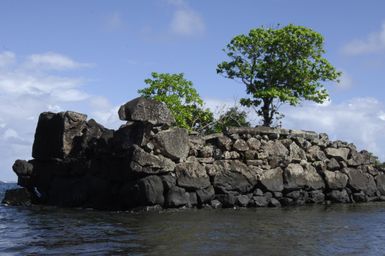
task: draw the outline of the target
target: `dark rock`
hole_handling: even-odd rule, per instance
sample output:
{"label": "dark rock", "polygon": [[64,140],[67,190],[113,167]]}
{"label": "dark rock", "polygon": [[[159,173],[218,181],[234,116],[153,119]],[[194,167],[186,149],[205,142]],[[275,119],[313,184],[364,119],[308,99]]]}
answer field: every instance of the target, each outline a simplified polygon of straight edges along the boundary
{"label": "dark rock", "polygon": [[278,199],[283,197],[283,193],[281,192],[273,192],[273,196]]}
{"label": "dark rock", "polygon": [[206,188],[210,186],[211,185],[209,177],[206,172],[205,168],[199,163],[199,162],[196,161],[192,162],[185,162],[177,164],[175,169],[177,180],[177,182],[178,186],[194,190]]}
{"label": "dark rock", "polygon": [[274,195],[270,192],[266,192],[265,194],[264,192],[264,196],[268,199],[271,199],[273,196]]}
{"label": "dark rock", "polygon": [[189,203],[188,206],[191,207],[197,206],[198,204],[198,198],[196,193],[194,192],[188,192],[189,200],[188,199]]}
{"label": "dark rock", "polygon": [[186,206],[190,204],[189,200],[190,198],[189,192],[188,194],[185,190],[185,189],[178,187],[173,187],[168,191],[166,201],[167,208],[168,207],[172,208]]}
{"label": "dark rock", "polygon": [[[213,186],[217,189],[225,193],[228,191],[238,191],[242,193],[246,193],[250,191],[257,182],[257,176],[252,177],[253,174],[247,166],[238,161],[217,161],[214,163],[214,167],[217,171],[213,181]],[[250,182],[252,179],[253,183]]]}
{"label": "dark rock", "polygon": [[377,186],[378,191],[382,194],[380,195],[385,195],[385,175],[383,174],[379,175],[378,174],[375,178],[375,179]]}
{"label": "dark rock", "polygon": [[269,203],[268,199],[264,196],[253,196],[253,204],[257,207],[266,207],[270,204]]}
{"label": "dark rock", "polygon": [[146,152],[139,147],[135,146],[130,166],[133,171],[138,173],[149,174],[156,174],[165,173],[169,172],[174,171],[176,165],[173,161],[160,155],[154,155]]}
{"label": "dark rock", "polygon": [[294,200],[291,198],[284,197],[284,198],[279,199],[280,202],[282,206],[290,206],[295,204]]}
{"label": "dark rock", "polygon": [[172,175],[174,174],[169,174],[167,175],[161,175],[160,177],[162,180],[163,185],[165,192],[168,192],[172,187],[176,186],[176,177]]}
{"label": "dark rock", "polygon": [[334,158],[339,161],[347,161],[350,150],[349,148],[326,148],[325,151],[326,155],[330,158]]}
{"label": "dark rock", "polygon": [[287,168],[286,168],[284,172],[285,188],[289,190],[297,189],[302,188],[309,188],[314,190],[323,189],[325,185],[321,176],[317,172],[311,165],[307,165],[304,169],[301,165],[297,164],[289,164]]}
{"label": "dark rock", "polygon": [[224,208],[230,208],[235,206],[237,201],[237,198],[238,194],[236,193],[230,192],[226,194],[218,194],[216,195],[216,199],[218,199],[221,203]]}
{"label": "dark rock", "polygon": [[85,125],[81,136],[78,136],[73,139],[73,147],[69,156],[73,158],[88,157],[88,158],[93,157],[100,154],[108,154],[111,150],[111,142],[114,136],[114,131],[106,128],[91,118]]}
{"label": "dark rock", "polygon": [[173,128],[168,130],[159,132],[154,136],[157,142],[160,150],[163,155],[170,158],[174,160],[184,159],[187,158],[189,151],[189,140],[187,130],[182,128]]}
{"label": "dark rock", "polygon": [[348,176],[345,174],[341,172],[337,171],[333,172],[329,171],[325,171],[324,173],[325,177],[325,181],[327,185],[328,188],[333,190],[336,189],[342,189],[346,187],[348,180]]}
{"label": "dark rock", "polygon": [[320,190],[314,190],[316,191],[311,191],[309,192],[309,196],[307,201],[308,203],[321,204],[325,201],[325,197],[324,193]]}
{"label": "dark rock", "polygon": [[262,172],[260,177],[260,181],[262,185],[266,190],[274,192],[278,192],[283,190],[283,171],[282,169],[278,167],[278,168],[267,170]]}
{"label": "dark rock", "polygon": [[350,199],[348,194],[346,190],[332,190],[331,192],[327,194],[327,199],[335,203],[350,203]]}
{"label": "dark rock", "polygon": [[133,123],[129,123],[122,126],[116,131],[114,132],[112,142],[114,151],[118,152],[131,150],[134,145],[139,145],[141,146],[146,144],[150,136],[151,128],[148,124],[135,122]]}
{"label": "dark rock", "polygon": [[222,204],[219,200],[215,199],[213,200],[212,200],[210,204],[212,208],[213,207],[215,209],[221,208],[222,206]]}
{"label": "dark rock", "polygon": [[361,191],[362,192],[356,193],[353,194],[353,198],[355,202],[368,202],[368,198],[365,194],[365,193]]}
{"label": "dark rock", "polygon": [[276,199],[275,198],[271,198],[269,203],[268,206],[271,207],[281,207],[281,203]]}
{"label": "dark rock", "polygon": [[219,146],[222,150],[226,151],[230,151],[232,146],[232,140],[226,136],[222,136],[224,135],[217,137],[217,142],[218,148]]}
{"label": "dark rock", "polygon": [[244,152],[245,155],[245,159],[248,160],[255,160],[258,153],[258,152],[253,150],[249,150]]}
{"label": "dark rock", "polygon": [[30,176],[33,172],[33,165],[27,161],[23,160],[16,160],[12,167],[13,171],[19,176]]}
{"label": "dark rock", "polygon": [[236,205],[240,206],[241,207],[247,207],[250,201],[250,198],[246,195],[238,195],[236,198]]}
{"label": "dark rock", "polygon": [[165,103],[160,102],[142,97],[139,97],[135,99],[128,102],[120,107],[119,112],[119,118],[122,120],[132,121],[147,122],[153,125],[165,125],[169,126],[175,122],[175,120],[171,112],[167,107]]}
{"label": "dark rock", "polygon": [[2,201],[2,204],[4,204],[12,206],[30,206],[32,202],[32,194],[25,188],[15,188],[17,189],[12,189],[6,190],[4,197]]}
{"label": "dark rock", "polygon": [[215,191],[213,187],[211,186],[208,187],[200,190],[197,190],[196,192],[198,200],[198,203],[201,204],[209,203],[210,201],[214,199],[215,195]]}
{"label": "dark rock", "polygon": [[83,130],[86,126],[86,115],[79,113],[67,111],[68,112],[61,112],[57,114],[49,112],[45,112],[40,114],[35,134],[35,139],[33,145],[32,156],[36,159],[65,158],[70,154],[74,146],[74,138],[82,136]]}
{"label": "dark rock", "polygon": [[332,171],[339,170],[341,167],[337,160],[335,158],[331,158],[327,165],[327,169]]}
{"label": "dark rock", "polygon": [[295,191],[293,191],[286,194],[286,197],[291,198],[294,200],[297,200],[301,198],[301,191],[297,190]]}
{"label": "dark rock", "polygon": [[373,196],[376,192],[377,188],[377,186],[372,175],[365,173],[362,170],[356,169],[347,168],[343,171],[348,175],[349,179],[348,184],[353,190],[358,192],[362,191],[369,196]]}
{"label": "dark rock", "polygon": [[89,193],[88,192],[88,186],[85,179],[79,178],[56,177],[52,180],[50,189],[48,193],[48,205],[56,205],[64,207],[79,207],[83,206],[86,202],[88,198]]}
{"label": "dark rock", "polygon": [[153,175],[143,178],[138,181],[139,190],[139,194],[142,196],[141,205],[161,205],[161,207],[164,203],[164,199],[163,194],[164,189],[163,185],[162,180],[159,176]]}
{"label": "dark rock", "polygon": [[263,196],[263,191],[260,189],[258,188],[254,190],[253,195],[258,196]]}

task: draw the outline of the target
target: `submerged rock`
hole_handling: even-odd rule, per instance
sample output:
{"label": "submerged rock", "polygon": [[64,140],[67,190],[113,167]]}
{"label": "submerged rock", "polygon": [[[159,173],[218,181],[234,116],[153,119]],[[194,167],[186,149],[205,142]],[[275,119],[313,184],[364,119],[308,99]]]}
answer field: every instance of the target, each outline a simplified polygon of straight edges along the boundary
{"label": "submerged rock", "polygon": [[30,192],[25,188],[17,188],[15,189],[10,189],[6,191],[2,204],[4,204],[12,206],[28,206],[32,204],[32,196]]}

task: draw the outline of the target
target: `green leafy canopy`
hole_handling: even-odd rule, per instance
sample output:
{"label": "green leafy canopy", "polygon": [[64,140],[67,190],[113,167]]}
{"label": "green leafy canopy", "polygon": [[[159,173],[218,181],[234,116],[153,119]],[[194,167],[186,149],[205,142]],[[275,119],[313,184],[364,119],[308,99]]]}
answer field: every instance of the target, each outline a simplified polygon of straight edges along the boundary
{"label": "green leafy canopy", "polygon": [[177,126],[191,130],[195,130],[204,129],[205,125],[213,121],[213,114],[208,110],[203,108],[203,101],[193,86],[192,82],[185,79],[183,73],[175,74],[153,72],[151,75],[152,77],[145,80],[148,87],[138,90],[138,93],[145,97],[151,98],[165,103],[171,111],[175,117]]}
{"label": "green leafy canopy", "polygon": [[239,35],[233,38],[224,50],[230,59],[219,64],[216,71],[228,78],[238,80],[246,85],[246,92],[251,96],[240,100],[242,105],[260,107],[257,112],[263,119],[263,124],[267,126],[271,125],[274,116],[279,114],[277,110],[280,103],[287,103],[294,106],[299,104],[303,100],[310,100],[321,104],[328,99],[328,93],[324,86],[323,82],[337,80],[341,73],[339,72],[322,56],[325,52],[323,47],[324,39],[320,34],[308,28],[301,26],[290,25],[280,28],[261,28],[251,29],[248,35]]}

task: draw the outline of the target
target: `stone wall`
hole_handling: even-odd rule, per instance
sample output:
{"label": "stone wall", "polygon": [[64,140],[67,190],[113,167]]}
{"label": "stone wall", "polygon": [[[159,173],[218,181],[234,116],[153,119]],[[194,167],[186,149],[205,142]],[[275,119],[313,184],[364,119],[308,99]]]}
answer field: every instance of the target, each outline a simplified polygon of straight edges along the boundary
{"label": "stone wall", "polygon": [[[184,129],[172,127],[174,119],[165,105],[155,101],[142,98],[137,98],[123,105],[119,111],[119,117],[128,122],[115,131],[105,128],[93,120],[87,120],[85,115],[73,112],[51,113],[42,113],[39,118],[33,148],[33,161],[17,160],[12,168],[19,177],[18,183],[30,194],[32,203],[73,207],[120,210],[151,206],[168,208],[181,207],[273,207],[310,204],[349,203],[385,200],[385,170],[375,167],[375,159],[366,151],[358,152],[355,145],[340,141],[329,141],[327,134],[262,127],[250,128],[229,128],[225,133],[206,135],[190,134]],[[12,198],[5,198],[4,203],[13,203]]]}

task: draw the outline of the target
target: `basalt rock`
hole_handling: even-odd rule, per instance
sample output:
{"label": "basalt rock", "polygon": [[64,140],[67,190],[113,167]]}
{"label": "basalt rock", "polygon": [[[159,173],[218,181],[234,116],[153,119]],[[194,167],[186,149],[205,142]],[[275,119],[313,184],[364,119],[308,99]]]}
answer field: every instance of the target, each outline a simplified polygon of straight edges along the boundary
{"label": "basalt rock", "polygon": [[38,123],[35,134],[35,139],[33,145],[32,156],[36,159],[46,160],[52,158],[64,158],[69,156],[75,145],[75,138],[83,136],[83,130],[86,126],[86,120],[87,116],[83,114],[69,111],[56,114],[55,113],[47,112],[40,114]]}
{"label": "basalt rock", "polygon": [[4,203],[14,205],[44,204],[66,207],[80,207],[107,210],[124,210],[147,207],[169,208],[182,207],[275,207],[311,204],[342,203],[354,203],[381,200],[385,199],[385,170],[376,166],[376,158],[367,151],[358,151],[354,145],[340,141],[330,141],[326,134],[267,127],[228,128],[222,133],[205,135],[170,126],[176,121],[165,104],[141,97],[122,105],[119,111],[119,118],[127,122],[116,130],[107,129],[94,120],[86,120],[86,115],[74,112],[42,113],[38,121],[32,153],[34,159],[27,161],[17,159],[12,169],[18,176],[18,184],[24,188],[7,192]]}
{"label": "basalt rock", "polygon": [[167,125],[169,126],[175,122],[175,120],[170,111],[164,103],[142,97],[132,100],[121,106],[118,112],[121,120],[131,121],[146,122],[150,123],[153,125]]}

